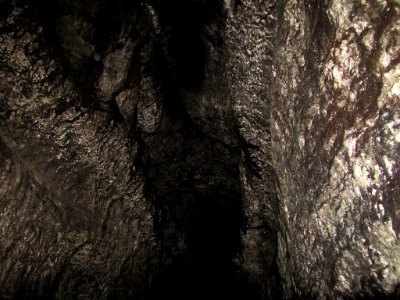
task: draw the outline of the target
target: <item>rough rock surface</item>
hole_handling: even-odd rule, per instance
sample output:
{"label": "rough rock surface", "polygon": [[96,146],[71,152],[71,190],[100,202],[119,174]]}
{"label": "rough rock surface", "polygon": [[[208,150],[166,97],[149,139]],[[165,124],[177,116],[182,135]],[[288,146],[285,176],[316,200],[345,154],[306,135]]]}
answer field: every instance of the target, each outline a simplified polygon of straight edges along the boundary
{"label": "rough rock surface", "polygon": [[399,200],[397,191],[400,183],[398,162],[400,158],[399,122],[400,96],[399,87],[400,7],[398,1],[307,1],[303,3],[289,1],[278,9],[278,34],[272,68],[274,78],[270,96],[271,104],[271,149],[272,163],[277,175],[279,199],[279,264],[286,291],[323,298],[372,296],[382,294],[395,294],[400,280],[399,265]]}
{"label": "rough rock surface", "polygon": [[[119,92],[119,86],[126,77],[129,61],[120,52],[133,51],[128,41],[122,49],[117,49],[104,57],[104,70],[79,85],[80,76],[86,77],[88,71],[85,67],[93,64],[92,72],[96,72],[93,33],[93,28],[82,16],[74,15],[76,6],[66,7],[61,16],[55,15],[54,22],[68,22],[60,29],[53,32],[39,23],[49,26],[53,20],[43,19],[42,13],[48,13],[40,2],[36,8],[31,2],[28,6],[17,6],[1,1],[0,39],[1,155],[0,262],[0,293],[2,298],[76,298],[104,299],[115,294],[121,297],[143,297],[150,280],[150,275],[138,276],[134,274],[151,274],[157,259],[153,225],[154,208],[144,195],[145,182],[135,161],[138,156],[138,147],[133,132],[129,127],[133,114],[127,106],[124,112],[124,122],[120,121],[111,108],[112,94]],[[136,82],[131,82],[123,89],[126,94],[134,94]],[[57,49],[48,42],[49,38],[61,41],[61,49]],[[117,56],[119,67],[107,63]],[[99,77],[97,98],[96,83],[90,81]],[[64,57],[57,56],[56,51],[63,51]],[[110,80],[107,74],[112,72],[117,72]]]}
{"label": "rough rock surface", "polygon": [[377,297],[397,298],[400,294],[400,206],[398,197],[400,182],[400,3],[396,0],[256,0],[92,1],[0,0],[0,298],[9,299],[55,298],[60,299],[206,299],[212,297],[239,299],[337,299]]}

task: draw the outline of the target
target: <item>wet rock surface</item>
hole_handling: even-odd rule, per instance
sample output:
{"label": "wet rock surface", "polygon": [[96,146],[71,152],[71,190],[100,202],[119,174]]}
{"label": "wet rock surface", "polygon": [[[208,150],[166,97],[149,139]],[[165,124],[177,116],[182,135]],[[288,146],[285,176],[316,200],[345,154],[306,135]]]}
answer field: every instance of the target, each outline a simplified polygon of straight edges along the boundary
{"label": "wet rock surface", "polygon": [[[279,12],[281,38],[278,43],[273,68],[276,72],[274,94],[272,98],[271,123],[273,164],[279,181],[281,230],[279,238],[279,260],[286,287],[290,285],[294,292],[308,293],[321,298],[326,297],[353,296],[364,297],[398,293],[399,274],[398,269],[398,196],[393,194],[399,183],[397,174],[399,157],[398,124],[399,101],[398,80],[393,78],[399,67],[396,55],[391,55],[398,50],[399,10],[398,2],[388,1],[359,2],[337,1],[330,3],[316,3],[307,0],[303,5],[289,1]],[[297,63],[287,64],[288,58]],[[297,45],[296,49],[288,45]]]}
{"label": "wet rock surface", "polygon": [[18,1],[0,0],[0,299],[205,299],[209,298],[254,299],[329,299],[398,298],[400,279],[399,208],[400,98],[400,5],[398,1],[231,0],[227,1],[196,0],[100,1]]}

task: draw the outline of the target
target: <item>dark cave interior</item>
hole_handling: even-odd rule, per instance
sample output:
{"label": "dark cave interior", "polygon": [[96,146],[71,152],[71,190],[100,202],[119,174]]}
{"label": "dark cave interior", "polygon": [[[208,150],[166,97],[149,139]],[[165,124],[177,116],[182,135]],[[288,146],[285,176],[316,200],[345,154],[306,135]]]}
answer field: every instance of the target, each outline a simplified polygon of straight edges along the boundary
{"label": "dark cave interior", "polygon": [[237,149],[232,149],[218,141],[210,139],[200,133],[193,125],[183,122],[179,128],[169,126],[169,133],[161,132],[143,139],[150,156],[145,164],[158,217],[156,226],[162,246],[162,257],[160,272],[151,289],[151,299],[171,298],[180,299],[204,299],[211,297],[210,295],[235,299],[258,299],[250,293],[256,294],[249,285],[244,275],[234,261],[240,250],[240,231],[243,226]]}
{"label": "dark cave interior", "polygon": [[203,133],[186,112],[185,104],[180,91],[198,89],[202,86],[207,55],[204,40],[203,27],[205,23],[218,21],[218,12],[222,13],[221,3],[217,1],[153,1],[154,7],[159,13],[161,27],[165,29],[165,52],[157,53],[159,63],[155,66],[157,74],[162,74],[161,82],[164,110],[157,132],[149,134],[141,133],[144,151],[143,167],[149,183],[148,192],[154,203],[158,217],[155,225],[162,245],[162,256],[159,273],[151,286],[150,299],[207,299],[211,298],[248,299],[259,299],[259,292],[256,287],[251,285],[243,272],[234,260],[239,258],[241,245],[241,231],[244,225],[239,172],[240,155],[238,147],[230,146]]}
{"label": "dark cave interior", "polygon": [[[151,66],[157,84],[161,87],[163,108],[160,124],[155,132],[142,132],[136,128],[131,131],[138,135],[140,143],[141,167],[147,179],[147,198],[154,203],[156,217],[154,226],[161,249],[161,257],[146,299],[261,299],[260,291],[249,280],[239,265],[241,246],[241,234],[245,221],[243,215],[241,185],[239,175],[240,153],[238,146],[231,146],[202,132],[188,114],[181,94],[182,90],[200,89],[204,80],[207,51],[204,41],[204,25],[213,22],[219,22],[223,13],[222,1],[203,0],[149,1],[158,14],[161,26],[164,30],[162,41],[154,41]],[[90,55],[85,55],[85,49],[76,49],[72,43],[82,38],[94,45],[101,58],[117,46],[115,40],[122,29],[138,22],[137,31],[146,30],[146,13],[143,6],[125,1],[101,1],[96,5],[83,4],[78,1],[52,1],[42,0],[32,4],[34,17],[44,26],[44,34],[67,76],[73,81],[84,99],[83,105],[96,110],[100,109],[95,98],[96,81],[101,71],[101,64]],[[68,18],[59,18],[65,15],[78,15],[83,24],[93,24],[75,31],[65,32],[63,27],[68,25]],[[109,114],[114,121],[124,122],[111,101],[109,106],[100,110]],[[109,298],[126,299],[125,295],[117,290],[110,294]],[[72,45],[64,45],[62,41],[77,33],[80,37],[71,37]],[[134,80],[134,69],[128,80]]]}
{"label": "dark cave interior", "polygon": [[137,300],[186,299],[399,299],[397,188],[399,180],[398,85],[400,7],[397,0],[367,1],[364,6],[355,1],[140,0],[0,0],[0,299],[133,299]]}
{"label": "dark cave interior", "polygon": [[162,299],[170,297],[176,299],[204,299],[215,297],[238,299],[258,299],[257,289],[251,286],[243,272],[235,262],[235,258],[239,258],[241,243],[241,230],[244,225],[241,198],[241,185],[239,177],[239,149],[228,145],[201,132],[186,112],[183,101],[179,93],[180,83],[165,73],[164,84],[164,111],[159,127],[155,133],[141,133],[143,152],[143,168],[148,180],[148,197],[153,201],[157,216],[155,226],[161,246],[162,255],[159,272],[150,289],[150,299]]}

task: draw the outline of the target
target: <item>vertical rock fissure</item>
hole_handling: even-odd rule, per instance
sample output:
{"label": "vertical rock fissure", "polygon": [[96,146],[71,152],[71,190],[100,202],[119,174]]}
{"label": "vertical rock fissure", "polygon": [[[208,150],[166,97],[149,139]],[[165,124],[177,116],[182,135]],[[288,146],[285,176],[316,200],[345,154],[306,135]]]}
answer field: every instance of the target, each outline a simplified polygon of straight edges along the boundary
{"label": "vertical rock fissure", "polygon": [[[218,68],[209,75],[210,54],[210,46],[221,51],[223,41],[217,36],[223,34],[217,30],[221,27],[223,9],[212,1],[178,1],[166,4],[161,1],[149,1],[153,22],[160,26],[158,34],[161,38],[144,72],[157,75],[152,77],[152,84],[157,92],[156,105],[161,109],[156,126],[151,129],[139,126],[142,151],[142,162],[147,184],[147,196],[154,203],[155,213],[155,229],[161,250],[159,271],[152,284],[150,298],[155,299],[170,297],[176,299],[205,299],[213,297],[236,299],[259,299],[259,291],[251,285],[241,267],[240,257],[242,244],[241,233],[246,229],[242,205],[242,186],[240,172],[241,151],[240,144],[230,141],[239,140],[237,136],[218,137],[218,132],[212,130],[227,130],[217,123],[230,116],[214,116],[211,120],[201,113],[201,106],[208,103],[217,109],[223,99],[213,95],[207,87],[211,79],[220,76]],[[196,104],[197,99],[204,99]]]}
{"label": "vertical rock fissure", "polygon": [[176,299],[196,298],[203,299],[215,293],[222,297],[228,295],[235,298],[238,292],[242,293],[247,287],[239,268],[234,261],[240,250],[240,231],[243,225],[237,149],[230,148],[218,141],[203,135],[189,119],[179,116],[173,121],[165,114],[162,129],[158,132],[143,136],[144,146],[147,150],[147,158],[144,164],[148,182],[149,197],[153,199],[156,215],[155,225],[161,248],[160,273],[153,284],[151,297],[157,299],[168,295]]}

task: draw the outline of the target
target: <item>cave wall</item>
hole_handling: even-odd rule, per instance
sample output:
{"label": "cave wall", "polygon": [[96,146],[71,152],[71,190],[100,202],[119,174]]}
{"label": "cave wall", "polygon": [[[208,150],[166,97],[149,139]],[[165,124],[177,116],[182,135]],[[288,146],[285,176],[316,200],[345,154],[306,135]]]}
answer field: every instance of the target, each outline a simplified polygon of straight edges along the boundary
{"label": "cave wall", "polygon": [[[398,184],[399,138],[398,126],[399,98],[398,52],[399,44],[399,2],[392,1],[225,1],[228,12],[224,49],[227,62],[228,89],[241,140],[242,162],[241,167],[244,213],[247,218],[247,226],[243,233],[243,267],[268,295],[273,289],[274,279],[282,280],[284,297],[325,298],[351,297],[398,296],[398,256],[398,198],[396,194]],[[274,255],[277,248],[280,278],[274,274]]]}
{"label": "cave wall", "polygon": [[[131,66],[130,59],[136,56],[132,39],[145,39],[146,32],[140,33],[121,25],[109,40],[97,40],[93,24],[102,17],[101,7],[81,7],[78,1],[70,1],[54,10],[55,3],[18,3],[1,0],[0,41],[0,88],[1,116],[0,137],[1,186],[0,251],[1,255],[0,280],[0,298],[9,299],[33,298],[104,299],[115,294],[123,298],[133,297],[140,299],[146,292],[153,266],[157,263],[153,226],[154,208],[144,195],[145,184],[137,160],[139,148],[135,130],[131,125],[134,119],[133,109],[139,95],[139,69]],[[128,24],[135,23],[135,15],[130,15]],[[117,114],[114,108],[119,102],[121,107]],[[127,96],[130,102],[125,104]]]}
{"label": "cave wall", "polygon": [[187,292],[219,284],[218,294],[239,298],[246,294],[253,299],[398,297],[400,247],[399,242],[398,170],[400,134],[399,97],[400,4],[396,1],[289,0],[163,1],[153,0],[129,3],[125,1],[16,1],[0,0],[0,292],[2,298],[111,298],[158,299],[167,294],[187,300]]}
{"label": "cave wall", "polygon": [[272,67],[274,82],[271,97],[271,152],[273,164],[279,183],[279,265],[286,284],[285,288],[323,298],[345,296],[369,296],[394,293],[399,281],[399,214],[397,189],[399,185],[399,56],[400,3],[393,1],[288,1],[278,12],[279,26],[276,30],[279,34]]}
{"label": "cave wall", "polygon": [[247,274],[254,282],[258,282],[262,296],[274,299],[280,297],[280,279],[276,267],[277,246],[279,226],[278,221],[278,201],[276,191],[275,172],[271,162],[270,143],[271,139],[270,118],[271,103],[267,96],[270,88],[271,67],[273,51],[274,32],[276,27],[275,1],[232,1],[226,4],[227,16],[224,51],[227,60],[226,75],[228,83],[228,94],[231,99],[240,143],[241,155],[241,161],[240,165],[243,194],[243,213],[246,219],[246,225],[242,233],[242,265]]}

